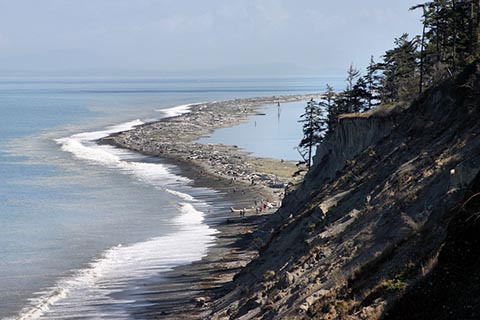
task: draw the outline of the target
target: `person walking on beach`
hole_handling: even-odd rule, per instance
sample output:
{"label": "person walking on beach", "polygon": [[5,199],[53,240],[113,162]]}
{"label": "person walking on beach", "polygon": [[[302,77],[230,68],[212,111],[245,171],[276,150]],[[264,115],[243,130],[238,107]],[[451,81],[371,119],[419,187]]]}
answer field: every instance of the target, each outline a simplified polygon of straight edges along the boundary
{"label": "person walking on beach", "polygon": [[245,216],[246,209],[244,208],[242,210],[241,208],[239,212],[240,214],[241,219],[242,218],[246,217]]}

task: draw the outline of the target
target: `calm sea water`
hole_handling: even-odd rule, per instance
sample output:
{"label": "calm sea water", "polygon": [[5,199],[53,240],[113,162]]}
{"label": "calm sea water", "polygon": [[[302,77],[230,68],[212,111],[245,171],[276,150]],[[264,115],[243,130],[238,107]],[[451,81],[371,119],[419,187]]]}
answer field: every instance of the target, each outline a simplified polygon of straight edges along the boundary
{"label": "calm sea water", "polygon": [[[327,82],[340,88],[343,84],[343,78],[326,78],[161,80],[149,79],[0,79],[0,319],[127,318],[143,283],[158,280],[162,271],[200,259],[215,240],[215,227],[206,223],[208,209],[228,206],[215,191],[191,188],[189,180],[179,176],[176,167],[164,165],[160,160],[93,143],[96,138],[171,114],[182,109],[175,106],[198,102],[236,98],[322,91]],[[289,159],[294,155],[285,155],[284,150],[292,151],[291,129],[298,126],[296,115],[298,105],[282,106],[279,118],[277,106],[265,108],[277,121],[262,124],[258,118],[243,125],[255,125],[266,138],[260,143],[251,144],[252,136],[246,135],[238,141],[228,132],[218,131],[212,138],[235,144],[260,155]],[[279,131],[274,133],[275,125]]]}
{"label": "calm sea water", "polygon": [[234,127],[218,129],[210,135],[201,138],[198,142],[207,143],[214,143],[231,144],[236,145],[240,148],[249,152],[253,155],[261,157],[269,157],[286,160],[303,161],[296,148],[303,135],[301,126],[298,122],[300,115],[304,113],[304,109],[306,105],[305,101],[293,102],[278,105],[266,105],[259,111],[260,115],[250,117],[247,121]]}

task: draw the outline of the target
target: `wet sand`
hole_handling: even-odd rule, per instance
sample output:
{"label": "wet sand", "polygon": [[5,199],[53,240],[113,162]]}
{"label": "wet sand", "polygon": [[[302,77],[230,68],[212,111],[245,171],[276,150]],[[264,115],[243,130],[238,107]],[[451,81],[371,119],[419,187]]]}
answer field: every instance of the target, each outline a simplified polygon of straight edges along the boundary
{"label": "wet sand", "polygon": [[[158,280],[145,284],[144,293],[138,297],[135,310],[129,310],[135,318],[160,319],[198,319],[208,308],[210,301],[223,292],[228,291],[228,285],[236,273],[257,255],[257,250],[254,231],[261,232],[261,227],[270,215],[275,214],[275,208],[257,213],[255,209],[255,200],[258,208],[262,200],[278,206],[290,184],[298,182],[300,178],[292,179],[292,174],[299,169],[292,163],[279,160],[254,157],[234,146],[195,143],[198,138],[216,129],[235,125],[244,121],[251,115],[259,114],[259,108],[265,105],[296,101],[305,101],[319,97],[319,94],[242,99],[193,105],[188,113],[139,126],[132,130],[116,134],[101,140],[100,143],[106,143],[161,158],[168,163],[176,165],[180,170],[179,174],[194,180],[193,186],[214,189],[220,193],[222,200],[214,200],[212,212],[206,213],[206,222],[219,230],[215,245],[209,248],[208,255],[201,260],[186,266],[175,267],[173,271],[161,274]],[[246,217],[242,217],[237,213],[232,213],[229,206],[240,209],[249,208]]]}

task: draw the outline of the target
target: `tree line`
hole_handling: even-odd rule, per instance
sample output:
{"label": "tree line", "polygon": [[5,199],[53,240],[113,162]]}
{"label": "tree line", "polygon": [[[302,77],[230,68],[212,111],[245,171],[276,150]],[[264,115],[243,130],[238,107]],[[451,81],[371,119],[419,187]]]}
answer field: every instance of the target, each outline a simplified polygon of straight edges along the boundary
{"label": "tree line", "polygon": [[347,71],[347,86],[343,91],[337,92],[331,86],[327,85],[323,98],[318,101],[309,101],[300,121],[303,125],[304,136],[299,145],[298,150],[309,167],[311,162],[312,148],[321,142],[328,131],[334,131],[340,114],[369,111],[379,105],[410,101],[428,88],[447,78],[460,73],[465,67],[478,59],[480,54],[480,0],[433,0],[413,6],[409,10],[422,10],[422,27],[421,34],[411,37],[405,33],[394,40],[394,47],[383,54],[377,62],[371,57],[370,62],[363,75],[351,64]]}

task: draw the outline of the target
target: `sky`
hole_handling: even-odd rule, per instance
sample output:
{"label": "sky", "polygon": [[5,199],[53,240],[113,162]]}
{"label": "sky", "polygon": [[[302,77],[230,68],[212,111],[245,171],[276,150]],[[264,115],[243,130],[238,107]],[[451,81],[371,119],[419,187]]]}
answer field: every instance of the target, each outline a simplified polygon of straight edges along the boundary
{"label": "sky", "polygon": [[345,71],[351,63],[361,69],[367,65],[372,54],[376,59],[393,46],[394,39],[404,33],[415,35],[421,32],[420,13],[407,10],[419,0],[220,0],[10,0],[0,0],[0,75],[18,74],[109,75],[149,75],[154,76],[199,74],[220,75],[224,74],[255,75],[302,75]]}

